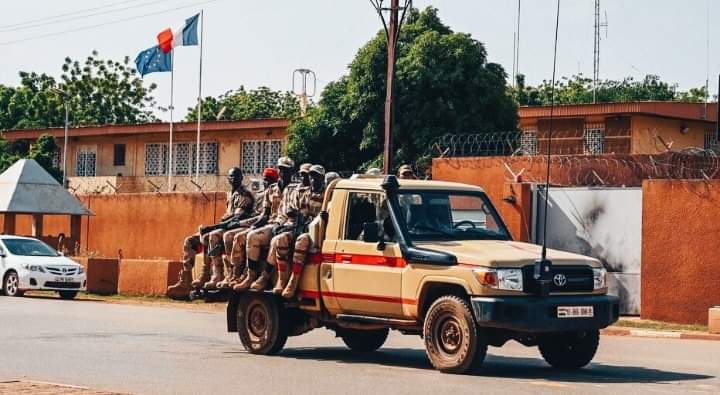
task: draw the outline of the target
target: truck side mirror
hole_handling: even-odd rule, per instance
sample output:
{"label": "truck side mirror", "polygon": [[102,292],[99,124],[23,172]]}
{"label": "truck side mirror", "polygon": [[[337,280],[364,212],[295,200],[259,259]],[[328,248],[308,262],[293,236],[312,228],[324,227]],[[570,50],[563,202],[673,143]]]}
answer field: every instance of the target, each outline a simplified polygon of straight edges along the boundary
{"label": "truck side mirror", "polygon": [[363,224],[363,241],[370,243],[377,243],[380,239],[380,225],[375,222],[367,222]]}

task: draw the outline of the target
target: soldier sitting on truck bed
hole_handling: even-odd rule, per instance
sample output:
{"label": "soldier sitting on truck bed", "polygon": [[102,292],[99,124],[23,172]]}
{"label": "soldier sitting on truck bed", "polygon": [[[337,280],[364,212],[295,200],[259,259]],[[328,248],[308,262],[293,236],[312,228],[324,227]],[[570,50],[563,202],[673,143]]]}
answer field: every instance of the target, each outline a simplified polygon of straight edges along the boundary
{"label": "soldier sitting on truck bed", "polygon": [[278,179],[278,171],[273,168],[266,168],[263,172],[263,181],[264,187],[258,198],[259,202],[255,202],[255,211],[253,217],[243,221],[237,228],[226,231],[223,236],[225,259],[228,275],[223,281],[217,284],[217,288],[224,289],[231,288],[240,282],[246,265],[245,256],[246,238],[251,229],[251,226],[256,223],[263,213],[263,203],[265,196],[270,189],[271,185],[276,183]]}
{"label": "soldier sitting on truck bed", "polygon": [[[199,232],[186,238],[183,243],[183,265],[179,274],[179,278],[178,282],[167,289],[167,296],[174,299],[186,299],[188,298],[191,287],[198,287],[204,285],[210,278],[210,258],[207,254],[210,237],[210,233],[202,234]],[[248,203],[247,199],[243,193],[244,189],[240,190],[242,179],[242,174],[240,168],[234,167],[228,171],[228,182],[230,183],[232,192],[227,194],[226,211],[220,221],[228,220],[236,214],[248,209],[252,207],[252,200]],[[202,273],[200,278],[192,281],[192,270],[194,265],[195,255],[201,251],[204,251]]]}
{"label": "soldier sitting on truck bed", "polygon": [[[324,181],[325,169],[320,165],[313,165],[309,170],[310,188],[302,187],[296,193],[296,207],[300,214],[299,218],[290,218],[284,225],[281,232],[272,239],[271,243],[276,254],[274,262],[268,260],[269,264],[276,264],[278,275],[277,283],[273,289],[274,293],[279,294],[288,299],[292,298],[295,294],[306,258],[308,250],[312,243],[307,227],[314,217],[318,215],[322,208],[324,193]],[[265,275],[252,284],[252,289],[260,290],[265,289],[268,279]],[[294,251],[292,257],[292,270],[289,266],[290,248],[294,244]],[[296,224],[298,220],[302,221]]]}
{"label": "soldier sitting on truck bed", "polygon": [[[269,190],[265,196],[264,200],[262,217],[253,225],[253,229],[247,234],[246,248],[247,266],[247,274],[242,280],[232,288],[237,291],[248,289],[260,274],[260,259],[262,249],[269,246],[274,230],[279,226],[287,221],[288,214],[293,208],[291,204],[298,184],[290,184],[293,172],[294,162],[289,157],[281,157],[278,161],[278,166],[280,177],[278,182],[270,186]],[[274,260],[274,253],[272,249],[268,254],[268,259]],[[263,271],[262,275],[270,277],[270,272]]]}

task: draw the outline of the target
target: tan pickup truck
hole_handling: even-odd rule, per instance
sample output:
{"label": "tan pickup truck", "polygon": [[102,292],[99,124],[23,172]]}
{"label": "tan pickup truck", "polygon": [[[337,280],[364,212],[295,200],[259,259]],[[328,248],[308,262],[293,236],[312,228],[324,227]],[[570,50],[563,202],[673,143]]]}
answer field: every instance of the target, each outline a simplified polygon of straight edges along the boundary
{"label": "tan pickup truck", "polygon": [[328,214],[326,223],[319,217],[310,226],[316,251],[308,257],[296,301],[287,301],[269,292],[245,292],[232,294],[227,310],[227,330],[238,333],[243,346],[253,354],[276,354],[282,349],[288,336],[297,336],[315,328],[324,327],[335,331],[353,352],[371,352],[383,346],[390,329],[423,337],[428,356],[434,367],[443,372],[462,373],[481,367],[489,345],[499,347],[511,339],[527,346],[537,346],[545,360],[554,367],[568,369],[583,367],[593,359],[599,342],[599,330],[618,320],[618,299],[607,295],[606,272],[597,259],[549,249],[547,261],[540,261],[540,246],[514,241],[484,191],[477,186],[435,181],[398,180],[393,176],[337,180],[327,188],[324,205]]}

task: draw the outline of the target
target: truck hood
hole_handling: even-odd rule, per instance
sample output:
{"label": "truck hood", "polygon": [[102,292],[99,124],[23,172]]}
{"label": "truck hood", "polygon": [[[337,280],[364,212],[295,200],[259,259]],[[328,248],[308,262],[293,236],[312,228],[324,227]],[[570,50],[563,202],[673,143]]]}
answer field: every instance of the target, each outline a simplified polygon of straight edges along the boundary
{"label": "truck hood", "polygon": [[[482,240],[465,240],[461,241],[419,242],[414,243],[418,247],[445,252],[455,255],[459,263],[469,265],[497,267],[521,267],[532,263],[540,257],[542,247],[534,244],[512,241]],[[601,266],[600,262],[596,259],[578,254],[558,250],[548,249],[546,254],[553,264],[562,265],[575,265],[582,264],[597,267]]]}

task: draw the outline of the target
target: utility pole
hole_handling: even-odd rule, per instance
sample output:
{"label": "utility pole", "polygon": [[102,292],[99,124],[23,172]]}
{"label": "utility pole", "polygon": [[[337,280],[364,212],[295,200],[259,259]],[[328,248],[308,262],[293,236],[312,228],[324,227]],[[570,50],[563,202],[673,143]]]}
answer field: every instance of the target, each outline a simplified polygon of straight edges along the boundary
{"label": "utility pole", "polygon": [[[313,70],[301,68],[293,71],[293,93],[300,98],[300,102],[301,116],[305,116],[309,102],[309,98],[314,96],[316,91],[316,76]],[[308,92],[308,76],[311,76],[313,89],[311,93]],[[299,84],[300,88],[296,90],[296,82],[298,75],[301,79]]]}
{"label": "utility pole", "polygon": [[69,111],[69,97],[68,93],[58,88],[52,88],[52,90],[63,98],[64,108],[65,112],[64,135],[62,159],[62,184],[63,188],[67,188],[67,149],[68,145]]}
{"label": "utility pole", "polygon": [[[378,13],[385,29],[388,49],[387,62],[386,93],[384,123],[384,141],[383,170],[385,174],[390,174],[392,167],[392,130],[394,119],[394,86],[396,62],[396,55],[397,43],[399,32],[407,10],[412,6],[412,0],[404,0],[404,6],[400,7],[399,0],[391,0],[391,4],[389,8],[383,8],[383,0],[370,0]],[[389,23],[386,23],[383,11],[389,11]],[[401,8],[403,12],[401,16],[398,15]]]}
{"label": "utility pole", "polygon": [[605,17],[605,22],[602,22],[600,18],[600,0],[594,0],[594,43],[593,66],[593,103],[596,103],[596,94],[599,78],[600,52],[600,45],[601,37],[600,33],[602,28],[605,27],[606,36],[607,38],[607,14]]}

